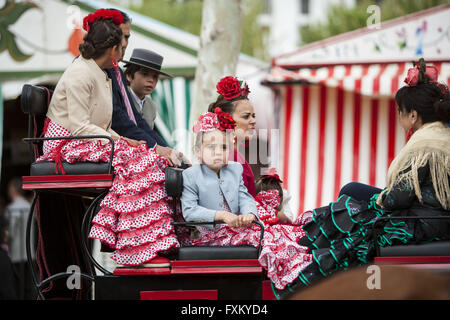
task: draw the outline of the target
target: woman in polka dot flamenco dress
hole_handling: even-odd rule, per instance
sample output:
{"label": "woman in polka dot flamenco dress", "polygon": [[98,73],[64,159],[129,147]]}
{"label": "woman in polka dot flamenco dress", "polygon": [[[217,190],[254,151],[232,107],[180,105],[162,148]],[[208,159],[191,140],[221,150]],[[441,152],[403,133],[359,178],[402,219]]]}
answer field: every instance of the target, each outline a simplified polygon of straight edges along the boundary
{"label": "woman in polka dot flamenco dress", "polygon": [[[88,17],[89,31],[80,47],[81,54],[68,68],[62,76],[56,87],[50,103],[44,130],[45,137],[98,135],[109,136],[115,141],[113,162],[114,174],[113,184],[108,193],[101,203],[101,208],[94,218],[89,237],[97,239],[114,250],[111,257],[119,265],[135,266],[149,264],[156,267],[158,263],[169,261],[159,255],[179,246],[172,224],[172,212],[168,203],[164,185],[164,171],[170,161],[156,153],[155,147],[150,148],[143,142],[121,137],[111,129],[112,111],[112,90],[111,81],[103,70],[112,67],[122,54],[121,40],[122,34],[120,29],[121,15],[117,15],[114,10],[106,10],[100,15]],[[111,144],[105,140],[49,140],[44,142],[43,155],[37,161],[55,161],[57,170],[65,174],[62,161],[70,163],[79,162],[108,162],[111,149]]]}

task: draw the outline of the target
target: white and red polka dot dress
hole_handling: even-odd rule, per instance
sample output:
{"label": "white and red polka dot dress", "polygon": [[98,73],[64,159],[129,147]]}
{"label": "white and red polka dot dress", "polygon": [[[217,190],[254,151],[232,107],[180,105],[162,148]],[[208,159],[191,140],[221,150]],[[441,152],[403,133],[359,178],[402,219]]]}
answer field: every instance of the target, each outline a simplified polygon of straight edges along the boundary
{"label": "white and red polka dot dress", "polygon": [[[114,178],[112,187],[101,203],[101,209],[93,219],[93,225],[90,231],[89,238],[95,238],[115,249],[111,257],[117,264],[136,266],[147,262],[157,256],[159,252],[179,246],[172,224],[173,214],[167,200],[167,196],[164,186],[165,177],[164,170],[168,165],[168,161],[157,154],[153,148],[148,148],[145,144],[136,147],[130,146],[125,140],[119,139],[115,144],[113,163],[114,171]],[[65,142],[58,140],[45,141],[43,148],[44,154],[37,161],[54,161],[57,156],[62,160],[70,163],[79,162],[109,162],[110,144],[97,140],[72,140]],[[71,136],[70,132],[64,128],[50,121],[45,132],[45,137],[62,136]]]}
{"label": "white and red polka dot dress", "polygon": [[[262,246],[261,253],[258,260],[262,267],[267,270],[267,276],[273,283],[276,288],[282,290],[289,283],[293,282],[304,268],[312,262],[312,254],[308,253],[308,248],[299,245],[298,241],[306,234],[301,227],[311,220],[311,212],[306,212],[299,216],[297,220],[292,224],[286,224],[278,223],[277,212],[276,208],[280,205],[280,199],[277,190],[260,191],[255,197],[259,217],[264,225],[264,237],[262,241]],[[260,227],[253,224],[251,227],[231,228],[225,225],[216,230],[204,228],[198,228],[201,233],[201,237],[191,241],[190,245],[207,246],[232,246],[249,245],[259,247]]]}

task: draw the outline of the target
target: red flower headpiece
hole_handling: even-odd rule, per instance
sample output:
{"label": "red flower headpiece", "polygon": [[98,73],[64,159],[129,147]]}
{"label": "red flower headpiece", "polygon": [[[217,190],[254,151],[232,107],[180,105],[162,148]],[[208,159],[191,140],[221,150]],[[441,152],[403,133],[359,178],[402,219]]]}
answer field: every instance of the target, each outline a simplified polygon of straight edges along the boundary
{"label": "red flower headpiece", "polygon": [[276,180],[280,183],[282,183],[282,181],[277,173],[275,168],[270,168],[269,170],[265,171],[263,176],[261,176],[262,181],[263,180],[267,179],[272,178]]}
{"label": "red flower headpiece", "polygon": [[222,111],[218,106],[214,111],[214,113],[208,112],[200,116],[196,124],[194,125],[193,130],[194,133],[207,132],[218,129],[218,130],[225,131],[229,129],[234,130],[235,126],[235,122],[231,115]]}
{"label": "red flower headpiece", "polygon": [[219,121],[216,114],[209,112],[208,112],[202,115],[201,114],[197,122],[194,126],[193,128],[193,132],[197,134],[197,133],[202,132],[206,132],[214,130],[219,129],[220,125]]}
{"label": "red flower headpiece", "polygon": [[223,131],[230,130],[228,129],[234,130],[236,125],[236,122],[231,115],[227,113],[222,111],[220,107],[216,107],[214,111],[217,117],[220,124],[219,129]]}
{"label": "red flower headpiece", "polygon": [[96,21],[101,20],[105,20],[110,19],[114,24],[118,25],[122,24],[123,20],[123,17],[120,11],[112,9],[99,9],[94,12],[95,13],[90,14],[83,19],[83,29],[89,33],[90,25]]}
{"label": "red flower headpiece", "polygon": [[437,83],[438,77],[438,70],[434,65],[426,66],[425,61],[422,57],[417,64],[413,62],[414,67],[409,69],[406,77],[404,81],[409,87],[415,86],[420,83]]}
{"label": "red flower headpiece", "polygon": [[249,88],[246,82],[240,81],[236,78],[231,76],[228,76],[221,79],[216,86],[217,92],[221,95],[227,100],[231,100],[240,96],[247,97],[250,92]]}

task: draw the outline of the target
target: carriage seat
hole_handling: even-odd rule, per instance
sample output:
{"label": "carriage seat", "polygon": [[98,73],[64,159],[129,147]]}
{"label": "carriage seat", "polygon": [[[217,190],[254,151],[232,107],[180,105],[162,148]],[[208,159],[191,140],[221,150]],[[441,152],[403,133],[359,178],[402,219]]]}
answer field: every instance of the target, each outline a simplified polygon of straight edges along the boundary
{"label": "carriage seat", "polygon": [[[259,251],[257,248],[250,246],[221,247],[217,246],[186,246],[184,247],[180,247],[178,253],[178,260],[231,260],[240,259],[244,260],[249,259],[257,259],[259,255]],[[165,171],[165,186],[167,194],[174,199],[174,207],[176,207],[176,201],[181,197],[183,189],[183,182],[182,173],[184,169],[169,167],[167,167]],[[176,228],[178,223],[176,223],[174,228]]]}
{"label": "carriage seat", "polygon": [[[109,174],[109,163],[102,162],[98,163],[88,162],[79,162],[71,164],[72,163],[62,162],[63,167],[67,175],[86,175]],[[41,176],[56,175],[55,163],[50,161],[42,161],[40,162],[35,162],[31,164],[30,171],[30,176]]]}
{"label": "carriage seat", "polygon": [[[41,127],[38,126],[37,118],[45,118],[51,97],[51,93],[47,88],[26,84],[23,87],[20,102],[22,111],[29,116],[29,131],[28,138],[37,138],[40,133]],[[62,162],[63,167],[67,175],[81,175],[104,174],[110,174],[110,167],[109,163],[102,162],[98,163],[86,162],[80,162],[71,164],[66,162]],[[43,176],[56,175],[57,173],[54,162],[48,161],[36,162],[33,156],[33,161],[30,167],[30,176]]]}
{"label": "carriage seat", "polygon": [[415,256],[450,256],[450,241],[435,241],[433,242],[416,244],[400,245],[380,247],[380,257],[392,257]]}
{"label": "carriage seat", "polygon": [[230,247],[202,247],[198,246],[196,247],[180,247],[178,255],[178,260],[229,260],[240,259],[244,260],[249,259],[258,259],[258,252],[257,248],[252,247],[248,246]]}

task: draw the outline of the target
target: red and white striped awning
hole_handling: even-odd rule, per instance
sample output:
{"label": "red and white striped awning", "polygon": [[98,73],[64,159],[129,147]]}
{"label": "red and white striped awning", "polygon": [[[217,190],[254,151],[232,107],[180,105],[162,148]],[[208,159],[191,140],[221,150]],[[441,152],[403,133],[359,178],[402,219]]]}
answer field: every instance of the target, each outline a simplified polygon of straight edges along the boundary
{"label": "red and white striped awning", "polygon": [[279,143],[272,147],[272,154],[279,153],[273,159],[283,181],[283,186],[292,194],[291,209],[301,212],[319,207],[337,199],[340,188],[348,182],[357,181],[381,188],[385,187],[388,167],[405,143],[405,132],[398,120],[398,113],[394,97],[399,88],[405,85],[404,80],[413,61],[423,57],[428,65],[435,65],[439,71],[439,82],[450,85],[450,42],[447,36],[450,29],[449,19],[450,5],[443,5],[385,22],[378,28],[363,28],[303,46],[294,51],[272,58],[272,68],[262,83],[273,89],[274,105],[274,128],[279,129]]}
{"label": "red and white striped awning", "polygon": [[[278,144],[278,162],[273,164],[279,171],[283,181],[283,186],[292,194],[291,209],[301,212],[325,205],[337,198],[340,188],[348,182],[357,181],[381,188],[385,187],[388,167],[405,142],[405,133],[398,121],[398,115],[394,97],[397,90],[403,86],[407,71],[413,65],[410,63],[325,66],[317,68],[302,68],[294,72],[275,66],[265,80],[274,89],[275,105],[274,120],[280,133],[280,140]],[[450,62],[433,63],[440,71],[440,82],[450,84]]]}
{"label": "red and white striped awning", "polygon": [[[312,84],[321,84],[330,87],[335,87],[369,96],[393,96],[399,88],[405,85],[404,80],[406,77],[408,69],[412,67],[412,63],[401,62],[400,63],[351,64],[316,67],[306,67],[293,70],[289,70],[278,66],[274,66],[264,80],[265,84],[283,84],[301,82]],[[438,68],[440,76],[439,81],[450,85],[450,63],[444,62],[430,62]]]}

